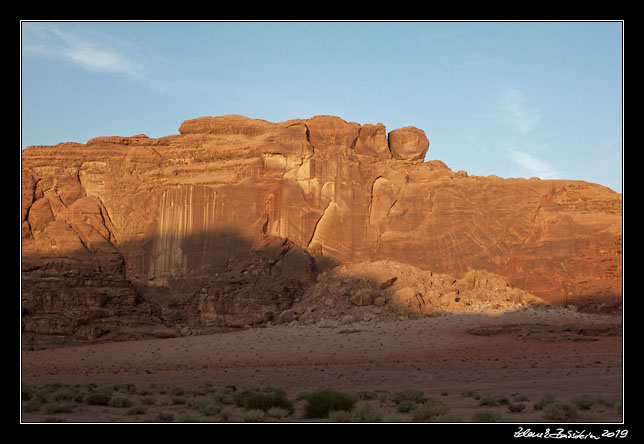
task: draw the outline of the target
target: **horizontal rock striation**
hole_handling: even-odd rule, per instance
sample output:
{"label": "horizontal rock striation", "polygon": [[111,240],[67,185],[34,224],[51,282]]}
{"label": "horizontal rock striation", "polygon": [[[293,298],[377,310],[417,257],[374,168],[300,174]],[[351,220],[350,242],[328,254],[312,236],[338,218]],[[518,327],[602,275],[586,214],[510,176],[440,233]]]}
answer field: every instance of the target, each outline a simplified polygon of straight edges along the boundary
{"label": "horizontal rock striation", "polygon": [[154,325],[155,334],[165,335],[187,325],[237,326],[258,323],[291,308],[317,273],[335,265],[387,259],[462,278],[469,270],[485,270],[503,277],[509,284],[555,304],[568,305],[622,297],[622,196],[605,187],[581,181],[524,179],[468,176],[464,171],[454,172],[438,160],[423,162],[430,142],[422,130],[408,127],[387,132],[383,124],[359,125],[330,115],[275,123],[233,115],[192,119],[182,123],[177,134],[155,139],[144,136],[95,138],[87,142],[27,147],[22,154],[22,287],[24,332],[97,338],[118,330],[120,325],[139,326]]}

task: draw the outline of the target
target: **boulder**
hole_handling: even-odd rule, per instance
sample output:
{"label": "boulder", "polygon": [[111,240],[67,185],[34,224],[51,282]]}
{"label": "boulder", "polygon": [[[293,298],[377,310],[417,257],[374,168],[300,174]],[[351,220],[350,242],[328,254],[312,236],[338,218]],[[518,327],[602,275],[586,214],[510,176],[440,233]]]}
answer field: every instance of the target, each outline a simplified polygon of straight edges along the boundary
{"label": "boulder", "polygon": [[429,146],[429,142],[423,130],[410,126],[394,130],[389,133],[389,146],[394,159],[405,160],[424,160]]}
{"label": "boulder", "polygon": [[376,299],[381,296],[380,292],[374,290],[364,289],[360,289],[351,296],[351,302],[357,306],[361,306],[372,305]]}

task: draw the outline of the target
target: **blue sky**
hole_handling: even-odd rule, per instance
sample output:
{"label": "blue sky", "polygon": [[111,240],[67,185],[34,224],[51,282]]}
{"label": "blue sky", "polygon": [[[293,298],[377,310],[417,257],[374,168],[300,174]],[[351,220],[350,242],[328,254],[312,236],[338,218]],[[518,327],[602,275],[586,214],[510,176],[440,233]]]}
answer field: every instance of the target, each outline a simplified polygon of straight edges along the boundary
{"label": "blue sky", "polygon": [[236,114],[275,122],[324,114],[336,115],[350,122],[385,124],[388,130],[410,125],[423,129],[431,142],[427,158],[443,160],[453,171],[466,170],[470,175],[575,179],[599,183],[622,193],[623,22],[21,22],[21,107],[22,147],[71,141],[83,143],[96,136],[148,134],[152,138],[178,133],[180,122],[196,117]]}

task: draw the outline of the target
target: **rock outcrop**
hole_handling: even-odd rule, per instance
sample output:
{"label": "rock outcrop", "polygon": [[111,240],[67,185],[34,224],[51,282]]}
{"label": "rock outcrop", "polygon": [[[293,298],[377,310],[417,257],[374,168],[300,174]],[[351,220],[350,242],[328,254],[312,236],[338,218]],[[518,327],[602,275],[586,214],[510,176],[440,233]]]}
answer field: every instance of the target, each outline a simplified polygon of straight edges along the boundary
{"label": "rock outcrop", "polygon": [[473,269],[500,275],[508,284],[559,306],[622,298],[622,196],[600,185],[579,181],[477,177],[453,171],[437,159],[423,163],[429,144],[424,131],[409,126],[387,133],[383,124],[361,125],[328,115],[276,123],[239,116],[202,117],[183,122],[175,135],[154,139],[141,134],[130,137],[98,137],[87,142],[27,147],[22,154],[22,272],[23,324],[25,332],[92,338],[107,336],[127,327],[169,336],[178,326],[236,326],[253,324],[275,317],[299,301],[317,274],[338,265],[383,260],[396,261],[462,279]]}

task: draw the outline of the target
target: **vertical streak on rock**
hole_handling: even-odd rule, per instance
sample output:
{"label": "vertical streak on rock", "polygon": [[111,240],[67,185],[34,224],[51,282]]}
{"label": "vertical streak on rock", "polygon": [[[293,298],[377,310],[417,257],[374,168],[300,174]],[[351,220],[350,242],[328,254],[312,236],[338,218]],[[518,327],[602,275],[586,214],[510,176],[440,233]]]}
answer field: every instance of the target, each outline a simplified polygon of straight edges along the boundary
{"label": "vertical streak on rock", "polygon": [[319,223],[324,217],[331,204],[334,204],[334,201],[331,200],[327,205],[323,211],[323,212],[316,222],[314,226],[312,234],[307,244],[307,249],[310,246],[316,235]]}

